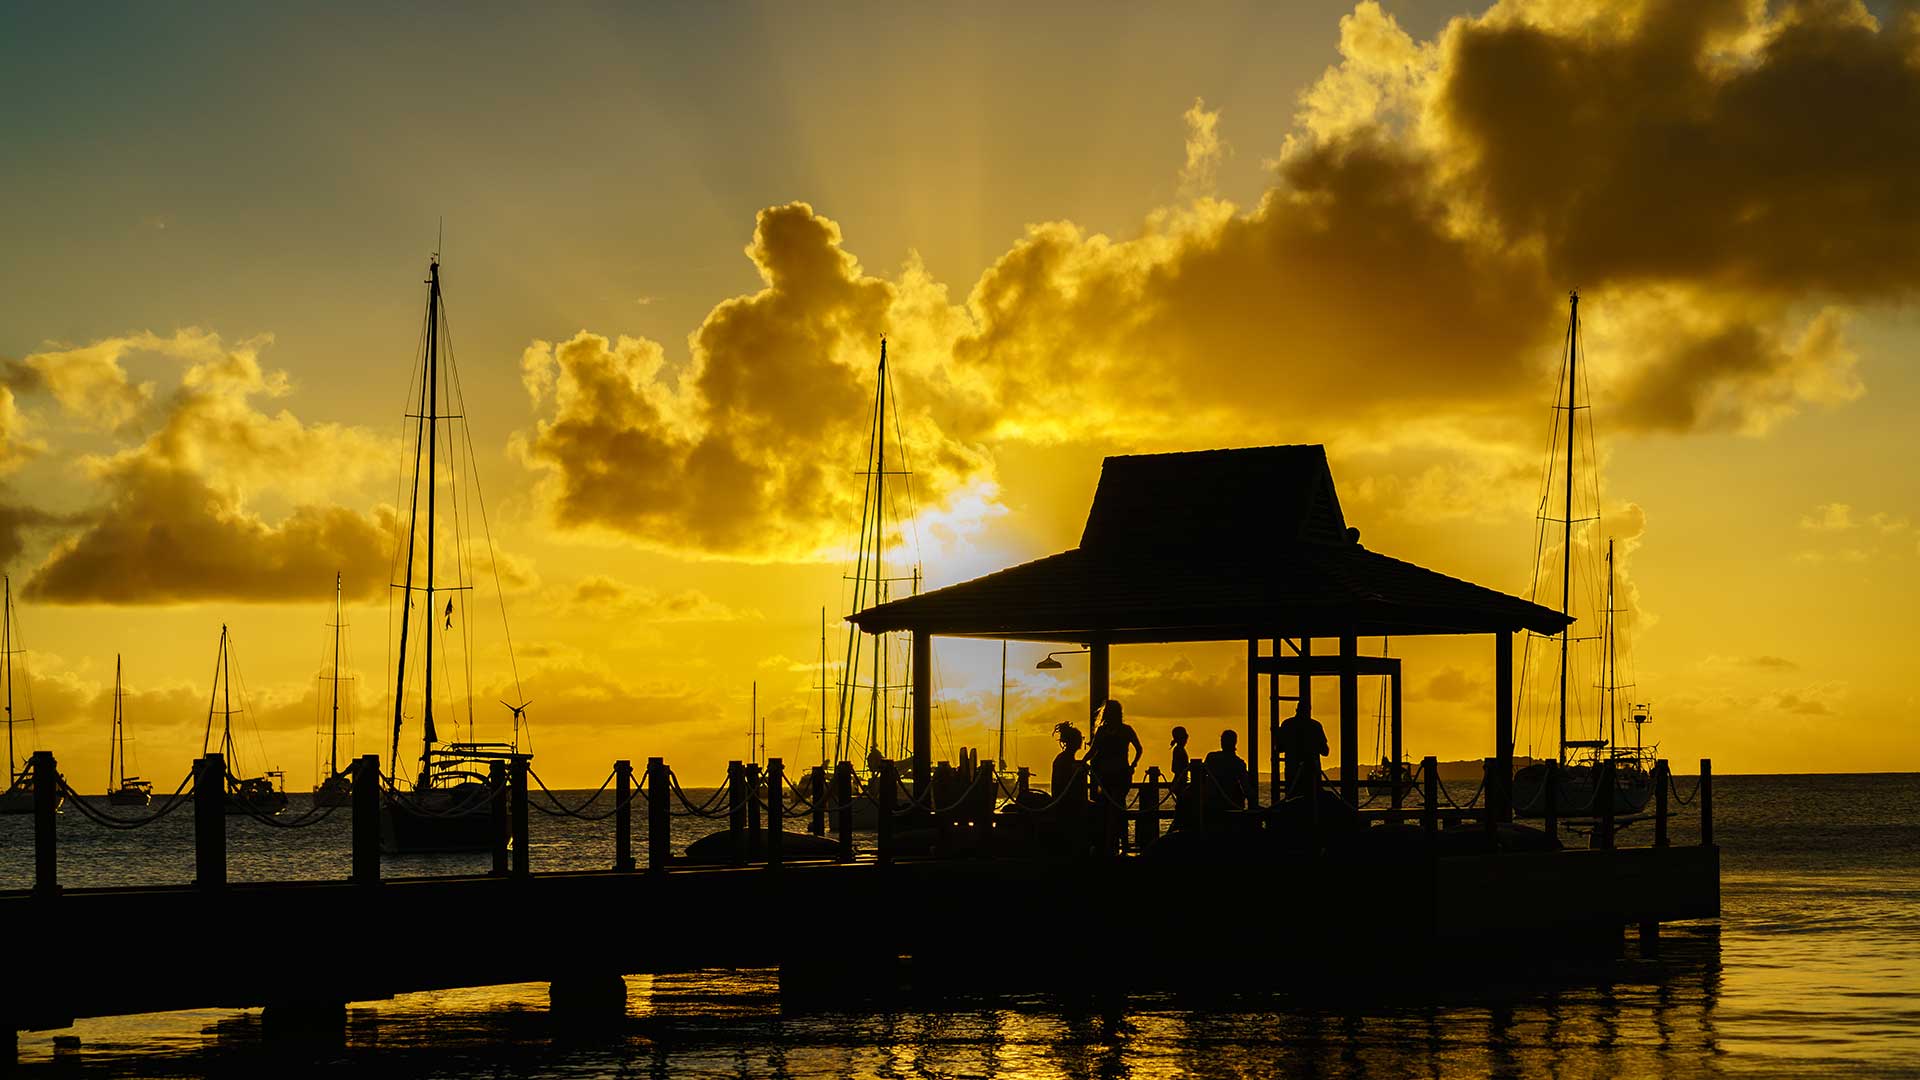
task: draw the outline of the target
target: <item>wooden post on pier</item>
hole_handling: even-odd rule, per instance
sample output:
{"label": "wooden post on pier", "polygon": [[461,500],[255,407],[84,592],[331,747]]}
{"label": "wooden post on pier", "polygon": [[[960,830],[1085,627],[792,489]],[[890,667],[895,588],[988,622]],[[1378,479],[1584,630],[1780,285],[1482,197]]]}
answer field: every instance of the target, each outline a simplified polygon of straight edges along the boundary
{"label": "wooden post on pier", "polygon": [[352,802],[352,881],[365,885],[378,885],[380,877],[380,803],[379,760],[377,755],[362,755],[351,764]]}
{"label": "wooden post on pier", "polygon": [[1203,761],[1192,759],[1189,763],[1190,777],[1189,782],[1190,800],[1192,804],[1191,825],[1202,831],[1208,831],[1212,823],[1208,820],[1207,808],[1212,796],[1209,790],[1211,786]]}
{"label": "wooden post on pier", "polygon": [[1028,811],[1028,807],[1031,779],[1031,773],[1029,767],[1021,766],[1016,768],[1014,807],[1022,837],[1029,842],[1037,831],[1037,823]]}
{"label": "wooden post on pier", "polygon": [[836,766],[835,775],[836,831],[839,844],[839,849],[836,857],[838,862],[851,862],[854,857],[854,793],[853,786],[854,774],[851,762],[841,761]]}
{"label": "wooden post on pier", "polygon": [[1511,795],[1513,771],[1514,721],[1514,665],[1513,632],[1501,631],[1495,634],[1495,755],[1497,762],[1493,775],[1489,777],[1488,806],[1499,822],[1512,821],[1512,802]]}
{"label": "wooden post on pier", "polygon": [[826,830],[826,809],[828,798],[826,772],[824,765],[815,765],[810,770],[810,789],[811,811],[810,834],[817,837],[824,837]]}
{"label": "wooden post on pier", "polygon": [[1609,761],[1597,762],[1591,771],[1594,787],[1593,795],[1596,820],[1592,846],[1601,850],[1611,850],[1614,845],[1614,808],[1615,780],[1613,763]]}
{"label": "wooden post on pier", "polygon": [[883,764],[877,782],[876,796],[877,814],[876,856],[879,863],[884,864],[890,863],[892,858],[895,825],[894,816],[895,801],[898,784],[897,767],[890,759]]}
{"label": "wooden post on pier", "polygon": [[32,754],[35,867],[34,894],[48,898],[58,893],[56,817],[60,799],[60,778],[53,752],[39,749]]}
{"label": "wooden post on pier", "polygon": [[1557,792],[1559,781],[1559,767],[1557,761],[1548,761],[1544,765],[1541,793],[1542,803],[1543,829],[1548,839],[1556,844],[1558,843],[1558,819]]}
{"label": "wooden post on pier", "polygon": [[782,758],[774,757],[768,759],[766,775],[767,797],[767,830],[764,849],[767,868],[779,869],[783,854],[784,806],[784,764]]}
{"label": "wooden post on pier", "polygon": [[1429,841],[1436,838],[1438,830],[1438,791],[1437,758],[1433,756],[1427,756],[1422,759],[1423,787],[1422,828]]}
{"label": "wooden post on pier", "polygon": [[512,805],[511,809],[513,861],[513,877],[526,878],[531,874],[530,861],[529,793],[528,786],[530,763],[525,756],[515,756],[510,767]]}
{"label": "wooden post on pier", "polygon": [[193,792],[194,809],[196,885],[202,888],[219,888],[226,884],[225,784],[226,768],[223,754],[207,754],[195,762]]}
{"label": "wooden post on pier", "polygon": [[489,765],[489,809],[491,820],[492,876],[507,877],[510,868],[509,842],[511,833],[509,820],[507,771],[505,762],[495,761]]}
{"label": "wooden post on pier", "polygon": [[1150,766],[1147,770],[1140,797],[1140,813],[1136,823],[1134,847],[1136,853],[1143,853],[1158,839],[1160,819],[1160,796],[1161,774],[1158,766]]}
{"label": "wooden post on pier", "polygon": [[1655,824],[1654,845],[1657,849],[1669,847],[1668,825],[1668,791],[1669,765],[1666,759],[1658,759],[1655,764],[1652,776],[1655,789]]}
{"label": "wooden post on pier", "polygon": [[631,800],[632,796],[632,767],[629,759],[617,759],[614,766],[615,778],[615,852],[614,869],[619,872],[631,872],[635,867],[632,846]]}
{"label": "wooden post on pier", "polygon": [[976,791],[974,817],[977,838],[976,852],[981,858],[991,854],[992,832],[998,796],[997,761],[990,760],[976,769]]}
{"label": "wooden post on pier", "polygon": [[764,858],[760,791],[762,787],[763,777],[758,763],[748,763],[745,768],[745,785],[747,796],[748,836],[747,848],[750,861],[756,851]]}
{"label": "wooden post on pier", "polygon": [[1712,772],[1710,759],[1702,758],[1700,762],[1699,783],[1696,792],[1696,797],[1699,802],[1700,834],[1700,846],[1713,846]]}
{"label": "wooden post on pier", "polygon": [[731,865],[738,866],[745,865],[748,857],[747,840],[747,793],[745,789],[745,774],[742,762],[732,759],[728,764],[727,781],[729,815],[728,822]]}
{"label": "wooden post on pier", "polygon": [[1339,717],[1341,774],[1340,791],[1342,799],[1352,807],[1360,806],[1360,783],[1358,674],[1356,664],[1358,653],[1357,635],[1346,633],[1339,637]]}
{"label": "wooden post on pier", "polygon": [[935,852],[944,857],[953,850],[953,825],[957,807],[940,808],[936,806],[940,792],[952,790],[955,785],[955,771],[952,765],[944,760],[935,765],[933,785],[934,796],[918,812],[922,814],[932,813],[935,832]]}
{"label": "wooden post on pier", "polygon": [[671,859],[671,843],[670,778],[663,757],[649,757],[647,767],[648,821],[648,843],[649,873],[658,874],[665,872]]}
{"label": "wooden post on pier", "polygon": [[1490,837],[1496,833],[1499,819],[1496,794],[1498,758],[1484,758],[1483,763],[1483,792],[1482,809],[1483,827]]}

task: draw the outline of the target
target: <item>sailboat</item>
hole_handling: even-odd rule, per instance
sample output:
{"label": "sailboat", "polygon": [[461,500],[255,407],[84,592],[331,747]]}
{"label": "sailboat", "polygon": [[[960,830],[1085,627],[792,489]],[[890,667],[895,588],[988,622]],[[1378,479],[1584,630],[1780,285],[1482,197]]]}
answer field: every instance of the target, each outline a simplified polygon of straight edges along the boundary
{"label": "sailboat", "polygon": [[[34,811],[34,781],[30,759],[19,756],[15,738],[15,724],[21,722],[32,725],[30,678],[27,685],[28,716],[22,722],[15,714],[15,676],[13,657],[25,651],[17,647],[17,613],[11,597],[10,577],[0,573],[0,595],[4,596],[0,608],[0,656],[4,656],[3,672],[8,751],[7,786],[0,794],[0,814],[26,814]],[[56,792],[56,805],[64,801],[64,796]]]}
{"label": "sailboat", "polygon": [[[1557,724],[1554,800],[1557,815],[1576,818],[1593,812],[1599,766],[1609,763],[1614,781],[1612,805],[1616,813],[1637,813],[1651,797],[1653,749],[1617,745],[1619,692],[1630,687],[1619,682],[1613,544],[1610,538],[1606,547],[1604,606],[1593,612],[1601,623],[1598,634],[1575,637],[1571,623],[1551,638],[1528,633],[1516,714],[1538,721],[1545,719],[1537,705],[1550,705]],[[1551,572],[1548,544],[1555,539],[1551,526],[1558,525],[1560,612],[1575,617],[1576,580],[1583,571],[1590,575],[1583,587],[1594,589],[1591,570],[1575,561],[1575,526],[1598,526],[1600,506],[1590,418],[1586,426],[1587,486],[1580,488],[1575,467],[1581,453],[1579,415],[1592,409],[1581,397],[1579,294],[1571,292],[1561,388],[1556,390],[1555,425],[1542,487],[1531,599],[1540,600],[1544,570]],[[1549,764],[1539,761],[1517,771],[1512,785],[1516,815],[1543,817]],[[1578,679],[1575,644],[1600,646],[1591,713],[1585,715],[1572,690]],[[1550,696],[1533,675],[1536,660],[1558,687]],[[1650,714],[1645,705],[1635,706],[1637,733]],[[1584,535],[1578,543],[1589,558],[1599,549]],[[1557,480],[1559,516],[1552,515]],[[1575,729],[1591,723],[1591,737]],[[1549,643],[1546,649],[1536,652],[1536,640]],[[1564,441],[1564,459],[1557,453]],[[1576,507],[1576,493],[1585,501]]]}
{"label": "sailboat", "polygon": [[289,803],[284,790],[284,776],[280,770],[266,770],[262,776],[244,777],[239,774],[239,755],[231,721],[235,711],[232,707],[230,640],[228,627],[223,623],[219,644],[206,728],[203,740],[202,756],[212,752],[212,722],[217,711],[222,717],[222,738],[218,747],[225,760],[225,812],[229,814],[249,813],[271,815],[281,813]]}
{"label": "sailboat", "polygon": [[121,676],[121,658],[116,654],[116,680],[113,701],[110,749],[108,801],[112,806],[148,806],[151,800],[151,782],[127,774],[128,758],[126,747]]}
{"label": "sailboat", "polygon": [[344,626],[342,588],[342,575],[336,571],[336,608],[333,622],[329,624],[332,634],[332,662],[327,680],[330,684],[328,740],[324,774],[319,777],[313,792],[314,805],[322,807],[350,806],[352,799],[352,778],[341,771],[338,752],[341,704],[340,695],[341,676],[340,671],[341,639]]}
{"label": "sailboat", "polygon": [[[475,587],[464,557],[472,539],[461,530],[471,528],[474,507],[458,499],[451,481],[461,473],[456,460],[463,451],[478,492],[471,442],[445,435],[447,461],[441,462],[442,425],[464,420],[464,400],[450,348],[444,350],[446,320],[437,254],[430,261],[417,410],[407,414],[415,422],[410,511],[396,540],[403,581],[395,585],[399,611],[388,786],[383,795],[381,823],[383,849],[393,853],[483,851],[491,849],[499,834],[491,808],[497,789],[491,779],[492,768],[530,760],[531,754],[520,751],[520,725],[528,702],[522,693],[519,706],[507,705],[513,716],[513,742],[473,742],[473,686],[466,686],[468,741],[442,741],[436,722],[435,660],[452,642],[458,645],[464,665],[448,662],[442,676],[463,669],[471,679],[473,644],[468,598]],[[448,480],[445,496],[452,510],[456,581],[444,585],[438,577],[438,510],[442,469]],[[418,706],[420,753],[410,787],[402,788],[401,741],[409,704]],[[421,665],[414,683],[408,683],[409,661],[417,647]],[[451,685],[445,690],[450,704],[456,704]],[[423,613],[416,635],[415,607]],[[484,500],[476,500],[484,526]],[[458,724],[457,706],[448,718]],[[444,633],[436,643],[436,625]]]}

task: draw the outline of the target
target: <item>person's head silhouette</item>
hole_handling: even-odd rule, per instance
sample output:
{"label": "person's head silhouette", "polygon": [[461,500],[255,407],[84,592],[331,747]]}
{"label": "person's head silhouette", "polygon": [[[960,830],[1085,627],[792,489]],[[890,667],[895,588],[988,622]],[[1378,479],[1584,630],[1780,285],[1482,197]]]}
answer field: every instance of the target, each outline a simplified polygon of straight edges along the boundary
{"label": "person's head silhouette", "polygon": [[1183,726],[1176,726],[1172,728],[1171,735],[1172,736],[1170,745],[1175,746],[1184,746],[1188,739],[1188,734],[1186,730]]}
{"label": "person's head silhouette", "polygon": [[1075,751],[1082,745],[1083,735],[1076,725],[1069,721],[1062,721],[1055,726],[1054,731],[1059,742],[1069,751]]}
{"label": "person's head silhouette", "polygon": [[1228,753],[1233,753],[1237,745],[1237,733],[1231,729],[1227,729],[1222,732],[1220,740],[1221,748]]}
{"label": "person's head silhouette", "polygon": [[1108,699],[1101,708],[1099,716],[1100,725],[1104,726],[1123,722],[1123,712],[1121,704],[1117,700]]}

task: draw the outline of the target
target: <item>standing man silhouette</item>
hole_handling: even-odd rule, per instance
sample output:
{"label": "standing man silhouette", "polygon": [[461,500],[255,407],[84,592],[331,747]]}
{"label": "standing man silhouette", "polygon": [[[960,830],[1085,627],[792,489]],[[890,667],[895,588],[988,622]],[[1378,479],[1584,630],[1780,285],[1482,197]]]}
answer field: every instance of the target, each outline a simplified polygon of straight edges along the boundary
{"label": "standing man silhouette", "polygon": [[1288,799],[1310,795],[1321,772],[1320,758],[1330,752],[1323,725],[1301,709],[1282,723],[1278,732],[1278,741],[1285,758],[1285,790]]}

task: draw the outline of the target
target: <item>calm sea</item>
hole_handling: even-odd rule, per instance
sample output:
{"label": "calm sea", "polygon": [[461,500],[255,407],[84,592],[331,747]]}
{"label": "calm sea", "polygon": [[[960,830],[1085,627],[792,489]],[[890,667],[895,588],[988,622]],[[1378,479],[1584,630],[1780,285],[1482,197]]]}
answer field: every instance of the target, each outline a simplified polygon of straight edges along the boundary
{"label": "calm sea", "polygon": [[[783,1009],[773,972],[739,971],[628,979],[629,1017],[620,1028],[583,1035],[549,1025],[543,984],[417,995],[351,1007],[344,1044],[322,1047],[265,1040],[257,1012],[210,1010],[82,1022],[66,1032],[23,1033],[19,1055],[24,1075],[225,1076],[357,1070],[409,1076],[1034,1077],[1272,1076],[1920,1076],[1920,775],[1728,776],[1716,778],[1716,831],[1723,850],[1723,919],[1667,928],[1658,960],[1639,959],[1636,947],[1601,975],[1561,985],[1402,988],[1360,1001],[1247,996],[1198,1000],[1165,994],[1094,998],[1021,995],[884,1011],[799,1014]],[[110,833],[70,809],[60,819],[65,884],[188,880],[191,824],[185,810],[139,833]],[[309,829],[281,830],[230,818],[233,879],[345,875],[345,811]],[[610,859],[610,827],[534,815],[535,868],[596,867]],[[0,887],[25,887],[32,873],[29,820],[0,817]],[[1210,911],[1141,911],[1142,920],[1182,920],[1200,940],[1216,925]],[[389,866],[395,875],[482,869],[445,858]],[[1052,916],[1012,909],[982,913],[978,936],[990,944],[997,920]],[[1692,818],[1677,823],[1675,842],[1692,842]],[[54,1035],[78,1036],[78,1048],[56,1048]],[[1639,826],[1623,842],[1648,842]]]}

